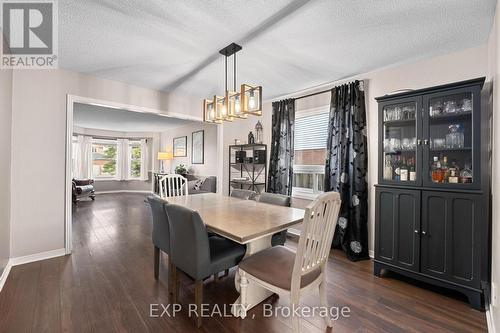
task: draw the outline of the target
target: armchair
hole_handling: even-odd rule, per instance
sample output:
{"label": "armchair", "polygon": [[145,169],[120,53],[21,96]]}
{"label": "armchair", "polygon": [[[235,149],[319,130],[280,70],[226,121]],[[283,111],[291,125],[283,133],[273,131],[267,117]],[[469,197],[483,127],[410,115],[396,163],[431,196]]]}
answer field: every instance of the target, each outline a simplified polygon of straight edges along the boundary
{"label": "armchair", "polygon": [[72,199],[74,204],[76,204],[78,199],[78,198],[85,197],[89,197],[93,200],[95,200],[94,180],[92,179],[72,179]]}

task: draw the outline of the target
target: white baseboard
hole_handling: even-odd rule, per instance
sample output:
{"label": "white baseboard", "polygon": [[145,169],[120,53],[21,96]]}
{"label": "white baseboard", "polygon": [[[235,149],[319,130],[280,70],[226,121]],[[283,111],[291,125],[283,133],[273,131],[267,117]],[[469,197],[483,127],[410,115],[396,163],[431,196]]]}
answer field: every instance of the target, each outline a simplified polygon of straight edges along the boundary
{"label": "white baseboard", "polygon": [[496,333],[496,329],[494,325],[494,321],[492,312],[491,311],[491,307],[489,306],[486,311],[486,316],[488,331],[490,333]]}
{"label": "white baseboard", "polygon": [[53,258],[61,256],[65,256],[66,252],[65,248],[60,248],[62,249],[59,249],[43,252],[25,256],[19,257],[11,258],[9,262],[13,266],[21,265],[24,264]]}
{"label": "white baseboard", "polygon": [[0,293],[6,281],[11,269],[12,265],[10,260],[9,260],[0,277]]}
{"label": "white baseboard", "polygon": [[95,193],[96,195],[105,194],[126,193],[137,193],[150,194],[154,193],[152,191],[144,190],[116,190],[114,191],[96,191]]}
{"label": "white baseboard", "polygon": [[29,263],[53,258],[66,255],[66,250],[63,248],[59,249],[43,252],[25,256],[20,257],[10,258],[0,278],[0,293],[2,289],[13,266],[15,266]]}

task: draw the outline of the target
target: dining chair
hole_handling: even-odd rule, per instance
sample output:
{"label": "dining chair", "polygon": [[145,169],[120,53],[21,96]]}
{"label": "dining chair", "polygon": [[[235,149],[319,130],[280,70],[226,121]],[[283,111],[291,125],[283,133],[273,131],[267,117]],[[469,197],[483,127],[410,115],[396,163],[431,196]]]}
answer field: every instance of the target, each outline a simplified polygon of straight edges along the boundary
{"label": "dining chair", "polygon": [[247,200],[252,200],[257,194],[255,191],[242,189],[233,189],[230,194],[230,197],[232,197]]}
{"label": "dining chair", "polygon": [[[270,193],[265,192],[260,194],[258,201],[264,203],[282,206],[291,207],[291,200],[290,196],[280,194]],[[285,245],[286,239],[287,229],[280,232],[273,234],[271,241],[272,246]]]}
{"label": "dining chair", "polygon": [[196,320],[197,327],[201,327],[202,319],[200,312],[203,295],[203,280],[217,273],[238,265],[245,254],[246,250],[245,246],[219,236],[208,237],[206,226],[199,214],[195,211],[183,206],[175,204],[166,204],[165,208],[167,212],[170,229],[170,241],[171,259],[174,266],[173,275],[173,302],[177,303],[179,294],[178,290],[179,286],[177,270],[180,270],[195,280],[195,299],[197,319]]}
{"label": "dining chair", "polygon": [[[166,212],[164,206],[166,201],[156,196],[148,196],[147,199],[151,208],[153,225],[152,234],[152,239],[154,247],[154,276],[157,281],[159,277],[159,267],[161,259],[161,252],[163,252],[170,256],[170,229]],[[168,279],[168,291],[170,295],[172,292],[172,276],[173,268],[171,258],[169,258],[169,265],[168,270],[169,274]]]}
{"label": "dining chair", "polygon": [[[328,308],[326,288],[326,268],[332,241],[336,226],[341,203],[339,194],[335,192],[328,192],[321,195],[305,208],[304,227],[301,233],[296,253],[283,246],[272,247],[257,253],[243,260],[239,265],[241,304],[242,302],[242,318],[246,317],[247,295],[247,287],[249,282],[257,284],[277,294],[289,296],[294,309],[300,306],[300,297],[314,290],[319,288],[321,306]],[[292,327],[294,333],[299,333],[299,317],[292,315]],[[324,316],[327,326],[332,327],[331,318]]]}
{"label": "dining chair", "polygon": [[178,196],[184,196],[188,195],[188,182],[186,178],[181,175],[175,174],[168,174],[170,175],[165,175],[160,178],[159,183],[159,193],[160,197],[164,198]]}

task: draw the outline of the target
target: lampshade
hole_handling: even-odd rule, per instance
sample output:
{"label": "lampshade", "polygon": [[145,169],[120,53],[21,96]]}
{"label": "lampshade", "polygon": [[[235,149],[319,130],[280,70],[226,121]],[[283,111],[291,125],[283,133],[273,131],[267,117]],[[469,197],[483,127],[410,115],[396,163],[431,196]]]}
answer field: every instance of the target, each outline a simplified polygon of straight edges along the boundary
{"label": "lampshade", "polygon": [[240,94],[242,103],[241,108],[242,113],[260,116],[262,115],[262,86],[253,86],[246,84],[241,84],[241,90]]}
{"label": "lampshade", "polygon": [[158,152],[157,159],[158,160],[172,160],[173,158],[173,153],[171,152]]}

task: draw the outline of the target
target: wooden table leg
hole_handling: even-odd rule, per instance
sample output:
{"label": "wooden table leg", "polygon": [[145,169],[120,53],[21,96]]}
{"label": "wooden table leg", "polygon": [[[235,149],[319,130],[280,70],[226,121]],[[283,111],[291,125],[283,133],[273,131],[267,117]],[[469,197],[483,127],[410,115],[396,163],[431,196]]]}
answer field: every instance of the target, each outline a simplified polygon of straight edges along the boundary
{"label": "wooden table leg", "polygon": [[[247,289],[247,295],[246,300],[244,305],[241,301],[241,295],[234,303],[232,309],[232,314],[237,317],[241,317],[244,316],[244,312],[241,311],[243,305],[248,310],[252,308],[260,303],[272,295],[274,293],[248,280]],[[248,257],[263,250],[271,247],[271,242],[272,234],[258,239],[251,242],[247,244],[247,250],[244,258]],[[235,286],[238,292],[240,291],[240,277],[238,269],[235,275]]]}

